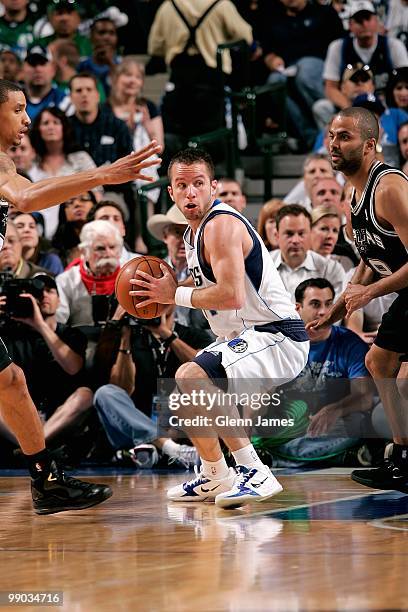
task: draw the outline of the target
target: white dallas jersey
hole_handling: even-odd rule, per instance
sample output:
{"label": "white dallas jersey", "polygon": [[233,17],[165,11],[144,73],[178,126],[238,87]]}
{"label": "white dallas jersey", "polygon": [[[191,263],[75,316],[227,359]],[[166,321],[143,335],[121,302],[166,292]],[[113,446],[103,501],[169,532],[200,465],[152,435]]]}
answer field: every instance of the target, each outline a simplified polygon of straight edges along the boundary
{"label": "white dallas jersey", "polygon": [[187,262],[197,290],[215,285],[215,280],[211,267],[204,262],[202,256],[203,232],[205,225],[217,215],[222,214],[232,215],[242,220],[248,231],[253,241],[253,247],[245,260],[245,285],[246,295],[245,304],[240,310],[203,310],[213,332],[219,337],[231,338],[239,334],[242,330],[257,325],[261,325],[286,319],[300,319],[276,268],[262,240],[246,218],[230,206],[215,199],[212,206],[202,220],[198,228],[193,242],[192,231],[189,226],[184,235]]}

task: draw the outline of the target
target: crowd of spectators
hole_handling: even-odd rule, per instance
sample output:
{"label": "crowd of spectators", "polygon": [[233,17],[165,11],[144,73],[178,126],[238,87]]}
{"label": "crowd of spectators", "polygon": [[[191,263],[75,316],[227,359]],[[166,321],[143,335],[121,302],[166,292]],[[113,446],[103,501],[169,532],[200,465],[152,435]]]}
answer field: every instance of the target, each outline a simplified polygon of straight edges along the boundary
{"label": "crowd of spectators", "polygon": [[[102,0],[84,3],[73,0],[1,0],[0,5],[0,76],[22,84],[32,125],[20,146],[8,150],[19,172],[34,182],[50,177],[67,175],[110,163],[155,138],[164,148],[162,168],[149,168],[154,180],[166,172],[166,160],[192,137],[223,126],[226,121],[224,86],[284,84],[289,148],[306,155],[299,183],[281,200],[274,199],[261,206],[257,228],[304,322],[322,314],[344,288],[359,260],[350,229],[350,186],[332,170],[327,154],[327,128],[335,111],[351,105],[364,106],[378,115],[381,131],[377,157],[408,172],[408,18],[404,0],[390,0],[389,4],[367,0],[328,3],[315,0],[181,0],[117,1],[113,7]],[[179,365],[213,340],[202,312],[176,307],[147,325],[128,316],[115,301],[114,288],[118,271],[126,261],[147,250],[142,231],[161,243],[180,282],[188,278],[183,239],[185,219],[174,205],[164,214],[154,214],[161,189],[150,190],[147,227],[141,227],[137,193],[139,183],[94,189],[39,213],[23,214],[10,207],[8,228],[0,258],[0,332],[14,360],[24,369],[31,392],[43,417],[46,440],[68,465],[91,458],[148,467],[164,461],[191,468],[197,458],[194,448],[157,429],[155,410],[157,378],[171,378]],[[352,383],[339,400],[309,406],[311,423],[296,443],[282,446],[284,452],[305,459],[310,451],[310,436],[331,433],[344,443],[345,430],[351,445],[361,438],[359,424],[367,422],[375,401],[368,390],[364,356],[393,295],[375,300],[321,338],[311,338],[311,354],[300,384],[335,376],[360,380],[360,387]],[[219,178],[216,196],[245,216],[247,200],[239,180],[224,175]],[[273,94],[257,108],[260,132],[281,128]],[[143,95],[145,77],[158,71],[168,72],[168,80],[158,104]],[[242,39],[248,44],[246,57],[224,51],[220,69],[216,62],[217,45]],[[0,461],[18,461],[18,450],[7,428],[0,423],[0,434],[7,442]],[[26,281],[20,286],[28,309],[14,309],[13,281]],[[150,55],[146,65],[140,61],[140,55]]]}

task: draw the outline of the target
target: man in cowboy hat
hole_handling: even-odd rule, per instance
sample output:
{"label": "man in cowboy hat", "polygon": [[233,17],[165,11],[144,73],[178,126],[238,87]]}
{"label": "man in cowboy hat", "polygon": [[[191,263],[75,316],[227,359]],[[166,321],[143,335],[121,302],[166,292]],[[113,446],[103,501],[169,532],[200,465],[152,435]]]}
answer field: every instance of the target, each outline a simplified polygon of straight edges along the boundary
{"label": "man in cowboy hat", "polygon": [[[165,261],[171,265],[175,271],[177,276],[178,282],[184,284],[190,277],[187,265],[183,236],[187,226],[187,220],[175,204],[164,214],[155,214],[148,220],[147,225],[148,230],[156,239],[165,243],[167,248],[167,254]],[[182,325],[208,329],[208,324],[205,318],[199,310],[195,310],[180,306],[176,306],[175,311],[175,320]]]}

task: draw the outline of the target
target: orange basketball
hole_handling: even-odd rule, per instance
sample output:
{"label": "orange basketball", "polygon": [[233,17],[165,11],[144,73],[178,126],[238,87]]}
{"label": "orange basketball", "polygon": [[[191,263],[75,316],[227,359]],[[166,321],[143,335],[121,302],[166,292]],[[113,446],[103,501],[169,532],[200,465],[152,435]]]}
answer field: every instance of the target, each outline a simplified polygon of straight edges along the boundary
{"label": "orange basketball", "polygon": [[168,305],[156,303],[150,304],[145,307],[136,308],[136,305],[146,299],[142,297],[129,295],[129,290],[137,290],[137,285],[130,284],[130,279],[137,278],[136,270],[140,270],[147,273],[156,278],[161,278],[163,274],[159,264],[164,264],[172,274],[176,281],[176,276],[174,270],[163,260],[157,257],[147,255],[134,258],[123,265],[118,274],[115,285],[115,291],[118,302],[129,314],[138,318],[151,319],[161,315]]}

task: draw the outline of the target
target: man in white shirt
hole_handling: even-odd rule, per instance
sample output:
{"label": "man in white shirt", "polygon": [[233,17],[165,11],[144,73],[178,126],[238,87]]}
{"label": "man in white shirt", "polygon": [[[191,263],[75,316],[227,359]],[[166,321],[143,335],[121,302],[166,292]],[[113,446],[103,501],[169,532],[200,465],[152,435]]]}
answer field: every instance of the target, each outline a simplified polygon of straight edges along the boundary
{"label": "man in white shirt", "polygon": [[274,250],[270,254],[277,268],[283,282],[293,301],[295,301],[295,289],[303,281],[310,278],[325,278],[331,282],[337,296],[343,291],[345,280],[345,273],[343,267],[336,261],[329,257],[325,257],[309,249],[311,226],[311,216],[305,208],[296,204],[285,206],[279,210],[276,219],[279,249]]}

